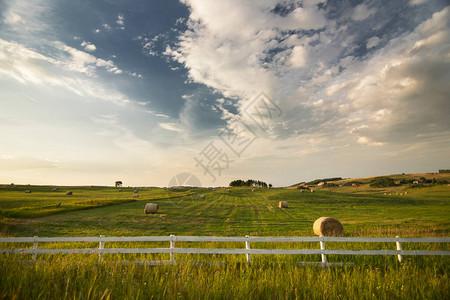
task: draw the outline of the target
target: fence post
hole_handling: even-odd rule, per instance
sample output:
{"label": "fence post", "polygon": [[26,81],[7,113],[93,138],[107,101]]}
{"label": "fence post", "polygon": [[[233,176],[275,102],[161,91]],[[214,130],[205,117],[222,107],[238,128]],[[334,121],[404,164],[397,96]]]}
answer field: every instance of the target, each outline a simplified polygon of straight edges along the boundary
{"label": "fence post", "polygon": [[[38,249],[38,242],[37,240],[38,236],[34,236],[33,247],[33,249]],[[33,260],[36,261],[37,254],[33,254]]]}
{"label": "fence post", "polygon": [[[247,262],[250,266],[251,262],[251,255],[247,253],[246,256]],[[250,247],[250,243],[247,239],[247,241],[245,241],[245,245],[246,249],[251,249]],[[249,237],[249,235],[247,235],[244,237],[248,239]]]}
{"label": "fence post", "polygon": [[[321,239],[320,244],[320,249],[324,251],[325,251],[325,247],[324,236],[320,236]],[[325,253],[322,253],[321,256],[323,266],[325,266],[327,262]]]}
{"label": "fence post", "polygon": [[[172,249],[176,248],[175,247],[175,235],[170,235],[171,240],[170,241],[170,249]],[[174,257],[174,255],[173,250],[171,250],[170,256],[170,260],[172,264],[173,263],[175,262]]]}
{"label": "fence post", "polygon": [[[397,236],[396,237],[396,247],[397,251],[401,251],[402,249],[402,247],[400,241],[397,240],[401,237]],[[397,254],[398,260],[401,263],[403,259],[403,256],[399,254],[398,256]]]}
{"label": "fence post", "polygon": [[[100,241],[99,244],[99,250],[105,249],[104,248],[104,241]],[[103,256],[103,254],[101,253],[99,253],[99,259],[102,260]],[[104,238],[105,237],[104,235],[100,235],[100,238]]]}

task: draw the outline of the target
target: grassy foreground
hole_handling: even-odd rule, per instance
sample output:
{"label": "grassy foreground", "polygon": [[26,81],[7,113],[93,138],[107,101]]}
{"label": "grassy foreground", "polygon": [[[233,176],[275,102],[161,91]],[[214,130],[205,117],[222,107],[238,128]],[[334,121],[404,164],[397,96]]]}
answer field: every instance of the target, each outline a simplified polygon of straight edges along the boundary
{"label": "grassy foreground", "polygon": [[90,256],[80,260],[73,257],[55,258],[38,264],[28,264],[21,262],[12,263],[7,259],[0,260],[0,268],[3,274],[0,283],[0,299],[181,299],[330,299],[448,299],[450,290],[448,272],[445,262],[432,262],[429,266],[415,264],[361,265],[350,267],[323,268],[311,266],[299,266],[292,264],[285,264],[250,266],[243,264],[223,265],[225,266],[182,264],[171,266],[148,266],[131,264],[127,265],[119,262],[99,263],[96,257]]}
{"label": "grassy foreground", "polygon": [[[335,217],[343,223],[347,236],[449,236],[450,188],[445,186],[410,190],[407,196],[385,196],[383,192],[359,193],[346,193],[320,190],[313,193],[295,190],[241,189],[190,189],[167,190],[152,188],[139,189],[139,198],[131,198],[135,190],[101,187],[69,187],[74,196],[66,196],[64,192],[67,188],[60,188],[60,194],[51,191],[51,187],[0,187],[0,231],[2,236],[61,236],[180,235],[237,236],[313,236],[312,225],[315,219],[322,216]],[[324,268],[308,265],[298,265],[297,261],[320,261],[320,256],[252,256],[254,264],[247,266],[244,256],[177,255],[178,264],[158,266],[138,265],[129,261],[167,260],[169,255],[105,255],[103,260],[99,261],[98,255],[38,255],[37,262],[33,262],[30,255],[0,255],[0,299],[175,299],[223,298],[256,299],[266,298],[329,299],[343,298],[362,299],[450,299],[449,257],[407,257],[400,265],[394,257],[368,257],[328,256],[330,262],[353,262],[351,266]],[[160,211],[155,215],[144,215],[143,209],[146,202],[159,203]],[[292,243],[285,245],[251,245],[255,247],[319,248],[314,244],[298,245]],[[365,245],[361,244],[348,246],[355,248],[392,249],[393,245]],[[203,243],[201,247],[243,247],[232,243]],[[69,244],[47,244],[46,248],[75,247]],[[282,210],[277,207],[278,201],[289,202],[289,208]],[[46,211],[45,207],[53,206],[60,204],[59,211]],[[200,247],[197,243],[185,243],[176,247]],[[426,249],[448,249],[450,245],[436,245]],[[168,247],[167,243],[154,243],[151,247]],[[404,245],[404,249],[414,249],[415,245]],[[24,189],[32,189],[32,194],[25,194]],[[94,247],[99,246],[86,244],[78,247]],[[344,245],[328,245],[327,248],[340,247]],[[123,247],[143,247],[131,244]],[[40,214],[29,213],[40,209]],[[30,248],[31,244],[19,245]],[[200,261],[205,263],[196,264],[191,262]],[[205,195],[204,201],[198,195]]]}

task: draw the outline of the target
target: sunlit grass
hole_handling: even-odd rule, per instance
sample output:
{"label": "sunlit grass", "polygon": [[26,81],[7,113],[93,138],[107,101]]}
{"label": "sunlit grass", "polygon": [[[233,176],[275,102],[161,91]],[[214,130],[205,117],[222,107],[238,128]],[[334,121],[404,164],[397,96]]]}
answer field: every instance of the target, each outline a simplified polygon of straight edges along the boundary
{"label": "sunlit grass", "polygon": [[321,298],[384,299],[447,299],[449,295],[448,259],[430,259],[409,264],[399,264],[387,259],[375,264],[371,262],[361,262],[353,266],[324,268],[313,266],[300,266],[294,263],[274,263],[274,259],[262,259],[250,266],[244,263],[210,264],[179,263],[175,265],[154,266],[105,260],[100,262],[98,256],[93,255],[80,257],[72,255],[54,256],[38,262],[17,261],[15,256],[7,256],[0,260],[0,269],[2,273],[0,281],[0,298],[37,299],[117,299],[184,298],[191,299],[224,298],[252,299],[271,298]]}

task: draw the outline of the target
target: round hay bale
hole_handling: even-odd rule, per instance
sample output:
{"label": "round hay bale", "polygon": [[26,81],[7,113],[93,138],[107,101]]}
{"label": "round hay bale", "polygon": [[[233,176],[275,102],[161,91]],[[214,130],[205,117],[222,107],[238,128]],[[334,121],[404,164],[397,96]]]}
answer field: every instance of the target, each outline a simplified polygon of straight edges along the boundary
{"label": "round hay bale", "polygon": [[205,198],[205,195],[201,195],[198,197],[202,200],[206,199]]}
{"label": "round hay bale", "polygon": [[314,192],[314,189],[311,189],[311,192]]}
{"label": "round hay bale", "polygon": [[135,191],[134,189],[134,193],[136,193],[140,192],[136,189]]}
{"label": "round hay bale", "polygon": [[405,191],[405,195],[409,194],[407,193],[409,192]]}
{"label": "round hay bale", "polygon": [[25,193],[31,193],[31,190],[25,190]]}
{"label": "round hay bale", "polygon": [[288,208],[288,203],[285,201],[280,201],[278,206],[280,207],[278,208]]}
{"label": "round hay bale", "polygon": [[133,198],[138,198],[140,196],[137,194],[135,194],[134,193]]}
{"label": "round hay bale", "polygon": [[72,191],[68,191],[67,190],[66,195],[73,195]]}
{"label": "round hay bale", "polygon": [[144,210],[145,214],[153,214],[157,213],[158,209],[159,209],[159,205],[157,204],[151,203],[147,203],[145,206]]}
{"label": "round hay bale", "polygon": [[321,217],[314,222],[313,228],[314,234],[321,236],[343,236],[344,232],[344,230],[342,224],[336,219],[328,217]]}
{"label": "round hay bale", "polygon": [[51,190],[54,192],[58,191],[60,189],[57,187],[55,187]]}

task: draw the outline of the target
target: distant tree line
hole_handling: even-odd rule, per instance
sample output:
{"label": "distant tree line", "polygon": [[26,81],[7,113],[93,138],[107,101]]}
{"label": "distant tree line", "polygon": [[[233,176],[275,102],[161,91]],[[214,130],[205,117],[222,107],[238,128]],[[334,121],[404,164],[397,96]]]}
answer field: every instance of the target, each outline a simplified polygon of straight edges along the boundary
{"label": "distant tree line", "polygon": [[450,173],[450,169],[442,169],[438,171],[440,172],[438,173]]}
{"label": "distant tree line", "polygon": [[249,180],[235,180],[231,182],[230,182],[229,186],[232,187],[263,187],[267,188],[268,187],[272,187],[272,184],[266,185],[268,184],[264,182],[259,180],[247,179]]}
{"label": "distant tree line", "polygon": [[389,177],[376,177],[370,182],[370,186],[373,187],[389,187],[401,185],[406,184],[410,184],[415,187],[420,186],[424,184],[448,184],[448,181],[444,179],[440,179],[436,180],[435,178],[431,179],[427,179],[424,177],[419,178],[421,179],[401,179],[398,184],[395,181],[395,180]]}

